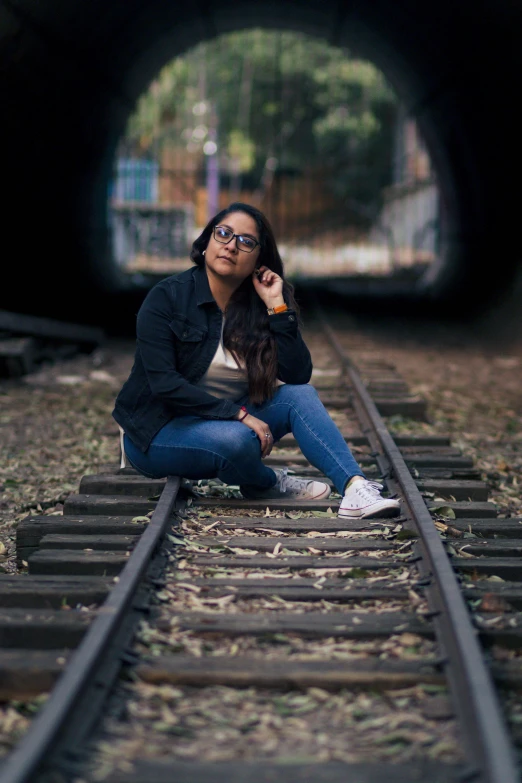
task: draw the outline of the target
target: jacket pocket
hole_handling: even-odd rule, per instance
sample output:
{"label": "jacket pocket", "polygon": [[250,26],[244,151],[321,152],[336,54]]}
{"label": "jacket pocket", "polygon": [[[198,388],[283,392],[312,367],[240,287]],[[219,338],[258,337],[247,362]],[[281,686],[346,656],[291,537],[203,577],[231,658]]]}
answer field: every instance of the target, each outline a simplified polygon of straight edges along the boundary
{"label": "jacket pocket", "polygon": [[178,340],[182,343],[197,343],[202,341],[208,331],[185,320],[187,319],[175,319],[170,322],[170,327]]}

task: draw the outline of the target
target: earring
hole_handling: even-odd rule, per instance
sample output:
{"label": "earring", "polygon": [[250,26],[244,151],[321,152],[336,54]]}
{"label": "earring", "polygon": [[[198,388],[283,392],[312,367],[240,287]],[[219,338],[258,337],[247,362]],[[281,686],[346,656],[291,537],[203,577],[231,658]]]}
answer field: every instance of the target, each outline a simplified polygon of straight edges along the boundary
{"label": "earring", "polygon": [[203,252],[202,250],[202,255],[205,256],[206,250],[204,250]]}

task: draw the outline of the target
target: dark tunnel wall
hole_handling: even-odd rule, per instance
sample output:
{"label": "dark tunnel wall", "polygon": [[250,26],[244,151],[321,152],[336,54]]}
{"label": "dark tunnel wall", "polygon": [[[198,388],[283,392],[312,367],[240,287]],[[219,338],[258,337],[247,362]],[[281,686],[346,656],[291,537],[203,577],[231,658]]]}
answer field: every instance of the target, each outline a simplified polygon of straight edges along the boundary
{"label": "dark tunnel wall", "polygon": [[432,302],[439,311],[484,309],[510,288],[520,258],[513,228],[518,225],[518,186],[521,179],[520,133],[516,120],[521,53],[522,5],[505,0],[455,1],[374,0],[365,3],[342,0],[280,0],[276,3],[211,0],[189,3],[161,0],[47,0],[46,4],[33,0],[0,1],[0,68],[3,232],[2,243],[4,277],[0,297],[0,308],[111,327],[131,322],[144,293],[125,289],[112,262],[106,223],[106,195],[115,145],[139,96],[163,64],[201,40],[247,26],[282,27],[321,36],[333,44],[344,44],[382,68],[412,113],[416,115],[438,173],[446,217],[441,264],[425,279],[418,293],[425,307]]}

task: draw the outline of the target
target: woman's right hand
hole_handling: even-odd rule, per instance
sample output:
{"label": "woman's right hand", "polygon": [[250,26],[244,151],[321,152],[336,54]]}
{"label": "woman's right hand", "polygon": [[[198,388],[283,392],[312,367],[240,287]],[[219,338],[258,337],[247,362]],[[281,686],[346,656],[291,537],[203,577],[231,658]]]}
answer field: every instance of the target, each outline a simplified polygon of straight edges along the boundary
{"label": "woman's right hand", "polygon": [[261,444],[261,455],[263,459],[271,453],[273,446],[273,437],[269,427],[266,423],[250,414],[248,414],[240,421],[254,431],[259,439]]}

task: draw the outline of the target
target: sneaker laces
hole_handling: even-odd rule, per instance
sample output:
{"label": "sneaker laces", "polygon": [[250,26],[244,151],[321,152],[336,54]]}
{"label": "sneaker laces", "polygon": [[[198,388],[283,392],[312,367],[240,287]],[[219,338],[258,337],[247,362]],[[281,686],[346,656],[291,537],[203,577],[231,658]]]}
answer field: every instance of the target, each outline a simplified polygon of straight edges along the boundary
{"label": "sneaker laces", "polygon": [[384,486],[378,482],[366,480],[364,482],[360,481],[355,482],[354,492],[357,492],[365,501],[369,501],[371,502],[381,498],[380,493]]}
{"label": "sneaker laces", "polygon": [[279,470],[278,487],[282,493],[291,492],[300,493],[306,491],[309,482],[297,478],[292,476],[288,475],[288,468],[284,468]]}

